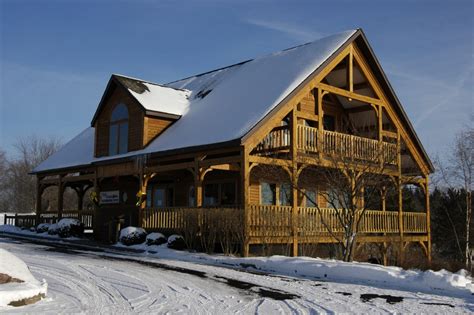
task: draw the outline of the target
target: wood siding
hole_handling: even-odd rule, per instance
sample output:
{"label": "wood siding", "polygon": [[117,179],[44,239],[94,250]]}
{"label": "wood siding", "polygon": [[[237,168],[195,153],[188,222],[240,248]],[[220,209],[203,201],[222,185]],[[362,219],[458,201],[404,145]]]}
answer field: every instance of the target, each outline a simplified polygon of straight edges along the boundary
{"label": "wood siding", "polygon": [[107,100],[97,119],[94,127],[96,132],[95,141],[95,157],[107,156],[109,148],[109,131],[111,114],[116,105],[122,103],[126,105],[129,113],[129,127],[128,150],[131,151],[142,149],[143,145],[143,132],[144,112],[140,104],[125,91],[120,87],[116,86]]}
{"label": "wood siding", "polygon": [[158,136],[176,120],[171,119],[151,117],[145,116],[144,119],[143,142],[144,147],[148,145],[152,140]]}

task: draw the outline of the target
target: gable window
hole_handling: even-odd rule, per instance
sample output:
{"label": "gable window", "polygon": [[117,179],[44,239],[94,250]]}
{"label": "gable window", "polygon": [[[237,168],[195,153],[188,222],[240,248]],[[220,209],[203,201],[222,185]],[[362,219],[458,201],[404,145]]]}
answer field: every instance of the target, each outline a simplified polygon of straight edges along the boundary
{"label": "gable window", "polygon": [[129,117],[128,110],[126,105],[121,103],[116,106],[112,112],[110,123],[109,136],[109,155],[121,154],[128,152],[128,133]]}

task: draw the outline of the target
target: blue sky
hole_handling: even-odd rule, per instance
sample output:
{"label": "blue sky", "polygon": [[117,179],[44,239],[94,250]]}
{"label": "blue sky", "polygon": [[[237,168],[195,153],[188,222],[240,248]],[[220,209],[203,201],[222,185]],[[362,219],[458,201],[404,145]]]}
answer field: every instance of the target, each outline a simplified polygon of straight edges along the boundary
{"label": "blue sky", "polygon": [[329,34],[359,27],[363,29],[425,147],[430,154],[441,153],[450,145],[455,133],[474,116],[473,76],[474,68],[474,1],[266,1],[262,0],[246,1],[119,1],[0,0],[0,149],[12,154],[12,145],[18,138],[36,135],[43,137],[58,136],[65,142],[88,126],[109,78],[113,72],[162,83],[223,66],[313,40]]}

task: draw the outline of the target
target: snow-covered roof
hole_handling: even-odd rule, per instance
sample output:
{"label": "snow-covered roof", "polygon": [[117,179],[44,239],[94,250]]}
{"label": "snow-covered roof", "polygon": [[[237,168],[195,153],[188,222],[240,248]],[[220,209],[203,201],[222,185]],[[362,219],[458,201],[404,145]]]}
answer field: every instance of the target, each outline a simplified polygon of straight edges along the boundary
{"label": "snow-covered roof", "polygon": [[94,158],[94,128],[88,128],[45,161],[35,168],[33,173],[88,164],[98,161],[170,150],[225,142],[242,138],[247,133],[276,106],[341,47],[356,31],[352,30],[333,35],[305,44],[231,66],[162,85],[154,84],[144,81],[123,77],[130,92],[145,108],[155,111],[180,115],[180,118],[144,149],[110,157]]}
{"label": "snow-covered roof", "polygon": [[114,75],[119,81],[132,95],[146,110],[182,116],[187,112],[190,103],[189,100],[190,91],[182,89],[177,89],[173,87],[143,81],[139,79],[136,79],[120,75]]}

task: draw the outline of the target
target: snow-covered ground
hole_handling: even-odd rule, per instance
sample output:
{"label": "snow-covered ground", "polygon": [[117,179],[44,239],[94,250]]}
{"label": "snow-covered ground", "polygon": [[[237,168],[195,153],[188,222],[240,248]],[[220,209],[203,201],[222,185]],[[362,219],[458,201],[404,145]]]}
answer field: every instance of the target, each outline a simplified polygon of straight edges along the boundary
{"label": "snow-covered ground", "polygon": [[[386,288],[379,282],[374,286],[365,283],[346,283],[336,280],[329,282],[327,278],[315,279],[304,275],[284,276],[270,272],[258,274],[253,266],[247,266],[248,271],[234,269],[235,263],[225,268],[203,258],[202,254],[178,253],[159,246],[157,254],[125,253],[106,249],[84,250],[69,244],[39,244],[0,237],[0,248],[5,248],[26,262],[35,277],[40,279],[45,278],[48,283],[48,298],[36,304],[8,310],[9,312],[54,313],[58,311],[66,313],[178,313],[254,313],[267,314],[290,313],[310,314],[319,313],[464,313],[474,312],[474,295],[440,289],[431,293],[422,293],[418,291]],[[280,258],[280,266],[289,265],[289,261]],[[188,257],[188,261],[176,260],[180,254],[181,258]],[[262,259],[253,259],[253,263],[263,263]],[[268,270],[276,267],[276,260],[274,265],[269,264]]]}
{"label": "snow-covered ground", "polygon": [[0,308],[7,306],[12,303],[17,303],[21,301],[34,298],[38,299],[45,295],[47,290],[47,285],[45,281],[41,282],[34,278],[27,266],[23,261],[3,248],[0,248],[0,274],[10,277],[12,279],[4,283],[0,283]]}

